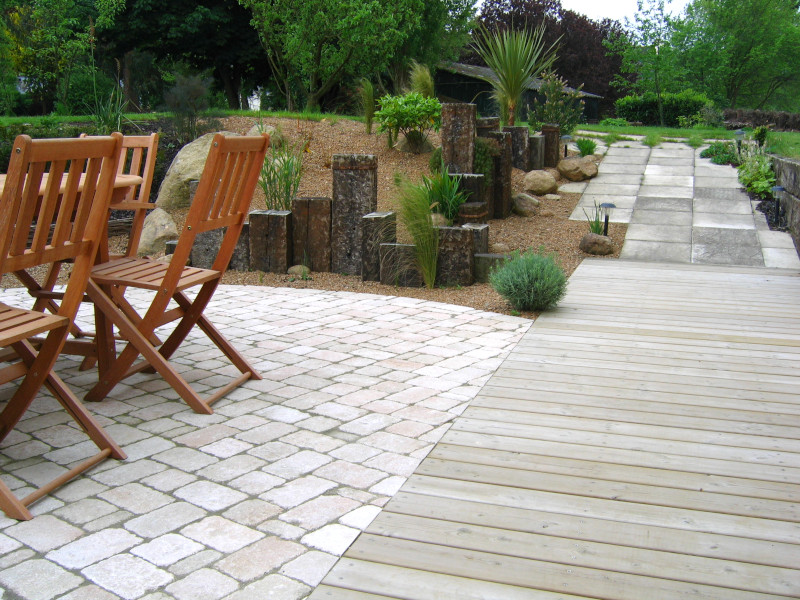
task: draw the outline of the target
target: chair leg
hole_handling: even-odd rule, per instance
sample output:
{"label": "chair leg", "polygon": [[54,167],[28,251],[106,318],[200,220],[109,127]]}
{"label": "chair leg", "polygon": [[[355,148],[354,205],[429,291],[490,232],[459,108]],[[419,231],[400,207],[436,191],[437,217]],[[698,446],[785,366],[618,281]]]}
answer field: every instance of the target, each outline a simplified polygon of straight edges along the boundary
{"label": "chair leg", "polygon": [[23,503],[18,499],[2,481],[0,481],[0,509],[10,518],[20,520],[31,520],[33,516]]}

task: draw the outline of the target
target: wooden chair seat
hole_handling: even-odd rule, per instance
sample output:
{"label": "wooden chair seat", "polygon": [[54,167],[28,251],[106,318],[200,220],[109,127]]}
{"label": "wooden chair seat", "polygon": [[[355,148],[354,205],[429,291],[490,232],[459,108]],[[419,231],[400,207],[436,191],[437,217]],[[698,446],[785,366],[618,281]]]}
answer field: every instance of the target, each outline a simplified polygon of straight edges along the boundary
{"label": "wooden chair seat", "polygon": [[59,326],[69,326],[70,320],[66,317],[11,307],[0,303],[0,346],[6,347],[24,339],[47,332]]}
{"label": "wooden chair seat", "polygon": [[[125,258],[119,258],[96,266],[92,271],[91,277],[97,283],[103,285],[116,285],[144,289],[157,290],[161,289],[170,264],[147,259]],[[219,271],[189,267],[183,267],[175,290],[181,291],[190,287],[221,278]]]}

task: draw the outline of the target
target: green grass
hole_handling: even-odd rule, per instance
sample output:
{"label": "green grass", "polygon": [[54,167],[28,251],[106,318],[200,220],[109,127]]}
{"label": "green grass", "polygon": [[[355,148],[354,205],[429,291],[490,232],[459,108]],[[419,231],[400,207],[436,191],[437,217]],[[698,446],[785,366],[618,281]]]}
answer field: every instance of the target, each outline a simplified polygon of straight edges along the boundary
{"label": "green grass", "polygon": [[771,132],[768,134],[767,147],[767,151],[782,156],[793,158],[800,158],[800,132]]}
{"label": "green grass", "polygon": [[681,138],[689,138],[693,136],[699,136],[705,139],[734,139],[734,132],[719,128],[696,129],[692,128],[685,129],[679,128],[644,126],[626,126],[622,127],[614,126],[602,126],[598,124],[580,124],[578,128],[582,131],[589,131],[601,133],[614,133],[620,135],[638,135],[647,136],[651,134],[655,134],[660,136],[666,140]]}

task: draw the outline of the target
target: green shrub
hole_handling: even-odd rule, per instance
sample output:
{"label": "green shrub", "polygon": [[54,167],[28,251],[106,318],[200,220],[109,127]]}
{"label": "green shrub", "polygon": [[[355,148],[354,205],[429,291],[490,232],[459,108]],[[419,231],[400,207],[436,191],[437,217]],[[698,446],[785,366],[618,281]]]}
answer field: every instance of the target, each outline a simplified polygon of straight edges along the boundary
{"label": "green shrub", "polygon": [[414,252],[416,261],[426,287],[432,289],[435,283],[438,260],[438,228],[434,227],[431,218],[432,210],[429,191],[424,184],[415,184],[404,177],[400,177],[398,184],[400,189],[398,217],[410,236],[415,247]]}
{"label": "green shrub", "polygon": [[625,127],[629,125],[628,121],[623,118],[606,118],[602,120],[598,123],[602,126],[619,127]]}
{"label": "green shrub", "polygon": [[362,110],[363,111],[367,134],[371,136],[373,123],[375,112],[374,85],[366,78],[362,78],[359,85],[358,92]]}
{"label": "green shrub", "polygon": [[490,190],[493,183],[494,157],[499,155],[500,149],[498,142],[494,140],[485,138],[476,138],[474,146],[473,173],[484,175],[483,186],[483,190]]}
{"label": "green shrub", "polygon": [[437,173],[429,177],[423,175],[423,185],[428,194],[428,204],[433,212],[443,215],[451,225],[457,217],[459,208],[467,199],[467,194],[460,190],[460,175],[451,176],[442,162]]}
{"label": "green shrub", "polygon": [[724,122],[724,116],[722,111],[715,107],[713,103],[709,103],[700,110],[700,114],[703,126],[711,128],[715,128],[722,127]]}
{"label": "green shrub", "polygon": [[433,150],[429,159],[429,168],[431,173],[437,173],[441,170],[443,162],[442,153],[442,147],[438,147]]}
{"label": "green shrub", "polygon": [[746,158],[739,167],[738,176],[739,180],[748,192],[762,199],[766,199],[771,197],[771,189],[775,184],[776,180],[772,165],[772,161],[768,156],[761,154],[754,154]]}
{"label": "green shrub", "polygon": [[429,131],[433,130],[438,131],[441,121],[441,103],[435,98],[426,98],[415,91],[401,96],[383,96],[379,101],[381,108],[374,114],[379,124],[379,132],[389,132],[390,139],[400,133],[404,135],[412,152],[420,153],[424,147]]}
{"label": "green shrub", "polygon": [[515,252],[513,257],[491,272],[489,277],[490,285],[518,311],[542,311],[553,307],[566,295],[567,279],[563,271],[556,263],[552,255],[545,255],[529,250],[524,253]]}
{"label": "green shrub", "polygon": [[[643,95],[630,95],[619,99],[615,102],[616,114],[628,121],[642,122],[646,125],[656,125],[660,124],[657,94],[651,92]],[[678,116],[689,117],[699,112],[707,105],[711,103],[705,95],[688,90],[676,94],[670,93],[661,95],[665,126],[678,127]]]}
{"label": "green shrub", "polygon": [[265,195],[267,208],[271,210],[291,210],[293,201],[297,193],[302,175],[302,156],[303,152],[301,147],[294,147],[288,143],[284,143],[278,146],[271,146],[265,158],[258,183]]}
{"label": "green shrub", "polygon": [[740,163],[736,150],[736,146],[731,142],[712,142],[709,147],[702,151],[700,155],[703,158],[710,158],[714,164],[724,165],[728,164],[736,166]]}
{"label": "green shrub", "polygon": [[769,132],[769,126],[763,125],[755,128],[752,133],[754,141],[756,141],[759,148],[763,148],[766,143]]}
{"label": "green shrub", "polygon": [[209,107],[209,99],[211,83],[211,79],[204,79],[196,74],[187,76],[177,73],[174,86],[167,91],[164,98],[168,109],[172,112],[173,119],[178,133],[179,140],[186,143],[198,138],[198,124],[201,112]]}
{"label": "green shrub", "polygon": [[582,157],[594,154],[597,148],[597,144],[594,140],[587,138],[580,138],[576,140],[576,144],[580,153]]}
{"label": "green shrub", "polygon": [[679,115],[677,119],[678,121],[678,127],[685,129],[689,129],[703,126],[703,121],[702,117],[699,112],[693,115],[687,116]]}
{"label": "green shrub", "polygon": [[531,108],[528,119],[529,125],[534,131],[540,130],[542,124],[558,124],[562,135],[568,135],[573,133],[577,126],[583,113],[584,102],[581,97],[580,92],[582,85],[571,91],[566,91],[566,82],[554,73],[545,73],[542,78],[542,84],[538,91],[544,98],[543,103],[535,99]]}

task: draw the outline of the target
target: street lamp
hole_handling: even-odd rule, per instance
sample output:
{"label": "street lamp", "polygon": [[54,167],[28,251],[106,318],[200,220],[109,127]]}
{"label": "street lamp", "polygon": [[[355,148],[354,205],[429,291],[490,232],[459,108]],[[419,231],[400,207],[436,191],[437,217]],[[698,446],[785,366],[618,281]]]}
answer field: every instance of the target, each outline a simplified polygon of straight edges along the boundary
{"label": "street lamp", "polygon": [[782,219],[780,198],[785,189],[783,186],[773,186],[771,189],[773,198],[775,203],[774,207],[775,209],[775,225],[780,228],[782,225]]}
{"label": "street lamp", "polygon": [[603,235],[606,236],[608,235],[608,231],[609,219],[612,210],[616,208],[616,204],[606,202],[599,205],[600,213],[604,220],[604,224]]}
{"label": "street lamp", "polygon": [[737,153],[741,153],[742,142],[744,138],[745,134],[744,130],[740,129],[737,129],[734,134],[736,142],[737,148]]}
{"label": "street lamp", "polygon": [[568,154],[568,145],[572,140],[572,136],[570,135],[564,135],[560,138],[564,145],[565,150],[564,153],[564,157],[567,158]]}

